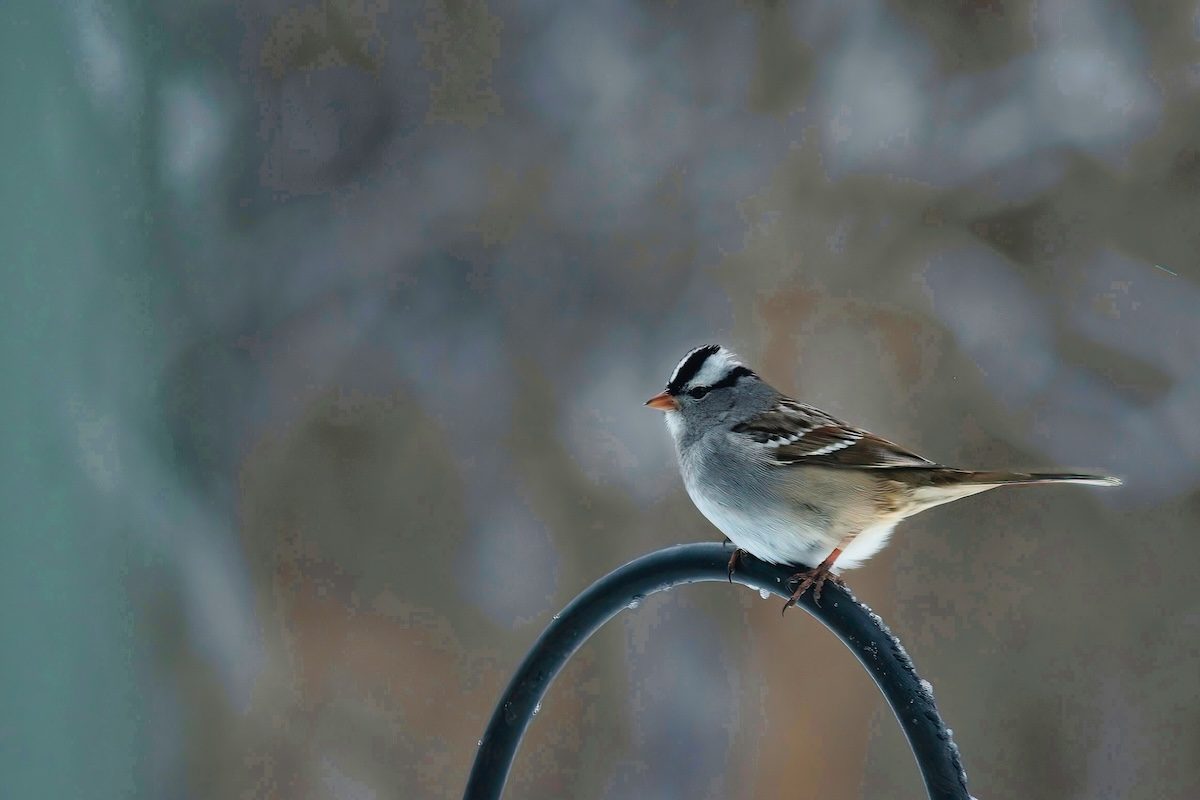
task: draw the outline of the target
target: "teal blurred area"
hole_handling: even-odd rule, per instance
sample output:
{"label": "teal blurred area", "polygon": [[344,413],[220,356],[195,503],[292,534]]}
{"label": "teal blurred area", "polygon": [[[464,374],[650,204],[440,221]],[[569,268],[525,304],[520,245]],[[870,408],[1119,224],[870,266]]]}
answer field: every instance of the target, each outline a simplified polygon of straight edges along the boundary
{"label": "teal blurred area", "polygon": [[0,186],[0,234],[6,260],[0,279],[1,361],[6,379],[0,400],[6,441],[0,449],[4,555],[0,562],[0,719],[0,793],[7,797],[79,797],[116,798],[146,796],[152,737],[145,694],[153,647],[145,641],[128,581],[153,558],[134,536],[134,520],[119,497],[118,427],[149,412],[155,389],[147,363],[154,358],[153,342],[144,335],[156,282],[151,274],[153,229],[148,221],[153,192],[147,181],[143,130],[108,130],[82,81],[69,18],[58,5],[31,2],[6,5],[0,30],[0,49],[8,66],[0,73],[5,122],[0,128],[5,177]]}
{"label": "teal blurred area", "polygon": [[[652,548],[719,537],[687,501],[661,419],[641,406],[691,346],[724,342],[783,390],[945,463],[985,468],[1103,470],[1127,479],[1120,492],[1070,488],[989,493],[906,521],[887,550],[847,579],[903,638],[954,729],[977,797],[1200,797],[1200,584],[1200,426],[1200,147],[1200,15],[1186,2],[821,0],[700,5],[651,0],[550,4],[529,0],[199,0],[187,3],[10,0],[0,8],[0,410],[0,798],[351,798],[458,797],[494,698],[549,617],[599,575]],[[917,797],[919,781],[902,739],[866,677],[824,632],[741,590],[709,585],[654,596],[601,632],[553,686],[514,770],[513,797]]]}

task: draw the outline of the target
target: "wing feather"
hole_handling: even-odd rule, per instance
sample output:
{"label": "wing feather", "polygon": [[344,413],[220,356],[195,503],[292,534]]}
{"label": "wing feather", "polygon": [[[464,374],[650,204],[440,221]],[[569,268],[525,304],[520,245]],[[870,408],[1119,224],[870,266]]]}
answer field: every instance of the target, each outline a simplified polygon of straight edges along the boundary
{"label": "wing feather", "polygon": [[733,432],[747,437],[762,446],[768,462],[779,465],[810,465],[882,469],[895,468],[927,468],[939,465],[869,432],[846,424],[817,409],[784,397],[772,408],[751,420],[733,426]]}

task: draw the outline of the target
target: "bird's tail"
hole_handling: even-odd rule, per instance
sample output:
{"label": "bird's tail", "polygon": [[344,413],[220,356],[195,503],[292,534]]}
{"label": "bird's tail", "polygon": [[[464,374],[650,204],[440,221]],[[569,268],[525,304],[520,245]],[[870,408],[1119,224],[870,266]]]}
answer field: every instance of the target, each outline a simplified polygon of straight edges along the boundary
{"label": "bird's tail", "polygon": [[1060,482],[1102,486],[1119,486],[1124,482],[1117,477],[1077,473],[1030,473],[995,471],[964,471],[957,474],[951,482],[956,483],[995,486],[1010,484],[1030,484]]}
{"label": "bird's tail", "polygon": [[915,474],[910,495],[912,513],[1006,485],[1038,484],[1043,483],[1073,483],[1104,486],[1117,486],[1123,484],[1120,479],[1108,476],[1074,473],[1027,473],[1000,471],[974,471],[945,468],[938,468]]}

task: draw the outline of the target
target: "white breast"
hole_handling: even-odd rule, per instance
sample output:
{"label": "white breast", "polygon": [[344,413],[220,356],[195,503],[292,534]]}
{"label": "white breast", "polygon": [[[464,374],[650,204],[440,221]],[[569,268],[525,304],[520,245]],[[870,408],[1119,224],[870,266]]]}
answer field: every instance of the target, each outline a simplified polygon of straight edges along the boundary
{"label": "white breast", "polygon": [[772,470],[765,470],[760,466],[730,463],[731,455],[719,456],[700,445],[680,459],[681,471],[686,490],[699,511],[738,547],[769,563],[819,563],[836,545],[836,540],[831,540],[830,519],[820,506],[792,502],[769,482],[776,477]]}
{"label": "white breast", "polygon": [[814,565],[827,556],[836,545],[830,542],[823,521],[815,517],[806,518],[767,512],[748,514],[712,498],[688,484],[688,492],[699,511],[735,545],[761,560],[777,564],[793,563]]}

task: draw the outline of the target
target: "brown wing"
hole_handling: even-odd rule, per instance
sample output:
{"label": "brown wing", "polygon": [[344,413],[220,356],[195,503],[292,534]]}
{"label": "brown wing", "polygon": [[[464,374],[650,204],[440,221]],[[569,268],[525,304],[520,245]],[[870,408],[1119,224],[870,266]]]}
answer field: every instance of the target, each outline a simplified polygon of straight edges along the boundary
{"label": "brown wing", "polygon": [[780,465],[806,464],[834,467],[874,468],[879,469],[894,468],[935,467],[935,463],[867,431],[849,426],[815,408],[784,398],[773,408],[750,421],[734,426],[732,430],[748,437],[762,445],[769,462]]}

